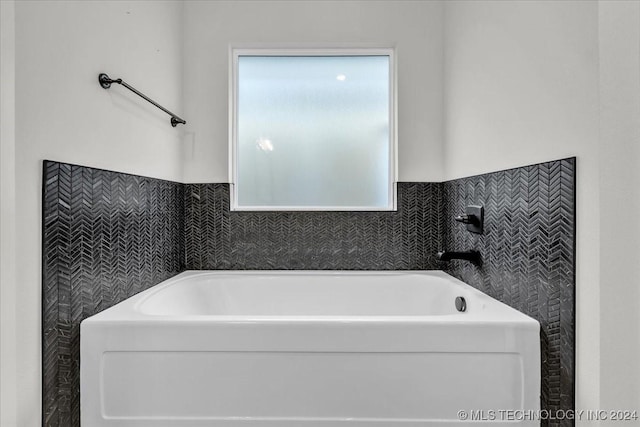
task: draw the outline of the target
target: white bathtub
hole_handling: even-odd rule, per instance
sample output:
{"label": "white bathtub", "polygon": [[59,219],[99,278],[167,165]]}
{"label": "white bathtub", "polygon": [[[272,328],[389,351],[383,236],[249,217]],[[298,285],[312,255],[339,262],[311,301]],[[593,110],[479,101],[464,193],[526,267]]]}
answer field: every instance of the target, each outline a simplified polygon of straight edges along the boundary
{"label": "white bathtub", "polygon": [[[539,323],[440,271],[420,272],[268,272],[188,271],[81,322],[81,418],[83,427],[114,426],[140,427],[189,426],[372,427],[458,425],[539,425],[533,421],[503,422],[499,411],[539,410],[540,368]],[[467,311],[458,312],[453,301],[459,295],[466,299]],[[462,420],[459,410],[484,422]]]}

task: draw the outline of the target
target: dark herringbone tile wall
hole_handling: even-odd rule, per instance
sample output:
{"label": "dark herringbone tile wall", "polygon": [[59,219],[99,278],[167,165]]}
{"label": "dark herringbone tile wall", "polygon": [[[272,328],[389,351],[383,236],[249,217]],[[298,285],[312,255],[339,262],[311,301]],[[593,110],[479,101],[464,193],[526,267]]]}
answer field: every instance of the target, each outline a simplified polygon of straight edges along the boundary
{"label": "dark herringbone tile wall", "polygon": [[[574,340],[575,318],[574,307],[575,285],[575,158],[561,160],[445,182],[443,190],[443,246],[449,250],[477,249],[482,254],[483,267],[476,267],[467,262],[453,261],[441,266],[449,273],[495,298],[538,320],[541,325],[542,378],[541,396],[542,408],[552,411],[574,409]],[[483,205],[485,209],[485,228],[483,235],[473,234],[452,219],[463,211],[468,204]],[[569,426],[574,424],[569,420],[542,422],[549,426]]]}
{"label": "dark herringbone tile wall", "polygon": [[43,371],[43,425],[61,427],[79,426],[79,364],[80,322],[85,318],[101,311],[184,270],[184,212],[182,184],[49,161],[44,161],[43,177],[43,282],[42,303],[43,339],[42,343]]}
{"label": "dark herringbone tile wall", "polygon": [[439,243],[439,222],[441,199],[441,185],[436,183],[398,183],[398,211],[391,212],[229,212],[229,184],[188,184],[185,189],[186,259],[187,269],[259,269],[382,270],[437,269],[435,256]]}

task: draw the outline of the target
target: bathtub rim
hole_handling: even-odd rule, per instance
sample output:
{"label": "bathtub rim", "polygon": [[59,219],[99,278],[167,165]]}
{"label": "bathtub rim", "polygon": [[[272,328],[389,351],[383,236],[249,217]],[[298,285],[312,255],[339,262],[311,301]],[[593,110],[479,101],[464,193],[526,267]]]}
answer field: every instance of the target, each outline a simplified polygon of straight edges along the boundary
{"label": "bathtub rim", "polygon": [[[460,325],[472,323],[478,325],[509,325],[526,329],[534,328],[539,330],[540,326],[538,321],[441,270],[186,270],[150,288],[140,292],[105,310],[83,320],[82,324],[107,323],[111,325],[134,321],[138,325],[155,325],[159,322],[177,323],[182,325],[199,324],[206,322],[232,325],[263,324],[277,325],[308,324],[399,324]],[[211,275],[254,276],[266,275],[276,276],[284,274],[310,276],[320,275],[361,276],[367,275],[404,276],[409,275],[435,277],[446,280],[463,291],[491,304],[495,309],[484,311],[473,311],[432,315],[294,315],[184,314],[176,315],[143,313],[138,308],[149,298],[167,288],[194,277]]]}

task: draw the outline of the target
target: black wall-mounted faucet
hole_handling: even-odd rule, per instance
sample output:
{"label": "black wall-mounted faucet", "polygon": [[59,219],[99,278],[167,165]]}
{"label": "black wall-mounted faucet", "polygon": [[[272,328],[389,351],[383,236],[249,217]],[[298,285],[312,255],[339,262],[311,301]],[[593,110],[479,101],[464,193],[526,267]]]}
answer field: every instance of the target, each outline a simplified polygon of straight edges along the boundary
{"label": "black wall-mounted faucet", "polygon": [[482,264],[480,252],[473,250],[461,252],[451,251],[441,251],[436,254],[436,258],[440,261],[446,262],[455,259],[470,261],[472,263],[479,266]]}

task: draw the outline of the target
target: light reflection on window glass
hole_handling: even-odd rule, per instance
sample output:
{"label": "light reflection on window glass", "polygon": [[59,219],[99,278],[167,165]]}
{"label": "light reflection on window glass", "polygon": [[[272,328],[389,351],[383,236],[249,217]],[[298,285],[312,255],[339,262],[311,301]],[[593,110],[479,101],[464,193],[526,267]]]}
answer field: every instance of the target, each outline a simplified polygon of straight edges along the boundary
{"label": "light reflection on window glass", "polygon": [[237,202],[238,208],[257,207],[326,207],[330,208],[353,207],[388,209],[390,205],[390,111],[389,56],[239,56],[238,61],[236,118],[237,122]]}

